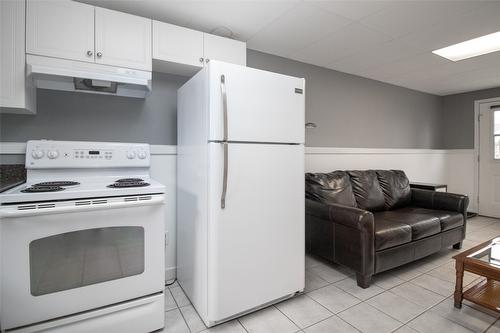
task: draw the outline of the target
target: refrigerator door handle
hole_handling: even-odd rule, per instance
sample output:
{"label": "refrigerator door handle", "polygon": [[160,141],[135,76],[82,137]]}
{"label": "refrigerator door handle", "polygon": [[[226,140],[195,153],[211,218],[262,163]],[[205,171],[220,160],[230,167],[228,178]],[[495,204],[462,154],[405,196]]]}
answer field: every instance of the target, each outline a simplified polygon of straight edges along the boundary
{"label": "refrigerator door handle", "polygon": [[223,209],[225,208],[226,194],[227,190],[228,170],[228,143],[226,142],[222,142],[224,150],[224,156],[223,181],[223,185],[221,197],[221,208]]}
{"label": "refrigerator door handle", "polygon": [[221,74],[221,83],[220,83],[222,99],[224,128],[223,141],[221,142],[224,146],[224,152],[223,181],[223,185],[221,197],[221,208],[224,209],[225,207],[226,194],[227,190],[228,166],[228,126],[227,103],[227,98],[225,80],[225,76]]}
{"label": "refrigerator door handle", "polygon": [[223,141],[228,141],[228,122],[227,101],[227,97],[225,79],[225,75],[221,75],[221,81],[220,85],[222,98],[223,116],[223,131],[224,129],[223,136]]}

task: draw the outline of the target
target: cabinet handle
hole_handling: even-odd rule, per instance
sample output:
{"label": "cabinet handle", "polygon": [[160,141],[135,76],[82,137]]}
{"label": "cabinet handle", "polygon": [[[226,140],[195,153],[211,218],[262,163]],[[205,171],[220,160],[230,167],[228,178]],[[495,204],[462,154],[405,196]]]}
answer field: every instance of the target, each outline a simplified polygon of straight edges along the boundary
{"label": "cabinet handle", "polygon": [[202,57],[200,57],[199,60],[202,64],[204,62],[204,58]]}
{"label": "cabinet handle", "polygon": [[93,54],[94,53],[90,50],[88,50],[86,54],[88,55],[86,56],[92,56]]}
{"label": "cabinet handle", "polygon": [[97,57],[100,57],[98,58],[102,57],[102,53],[101,52],[97,52]]}
{"label": "cabinet handle", "polygon": [[207,63],[211,60],[207,58],[208,59],[205,59],[206,64]]}

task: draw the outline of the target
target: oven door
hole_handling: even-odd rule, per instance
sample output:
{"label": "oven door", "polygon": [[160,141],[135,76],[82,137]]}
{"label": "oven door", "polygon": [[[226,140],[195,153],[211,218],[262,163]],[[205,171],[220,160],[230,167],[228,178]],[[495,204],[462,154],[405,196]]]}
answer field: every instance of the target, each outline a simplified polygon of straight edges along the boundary
{"label": "oven door", "polygon": [[164,194],[132,197],[107,198],[45,203],[41,204],[5,206],[0,207],[0,256],[1,260],[0,291],[0,314],[2,329],[9,329],[81,312],[160,292],[164,289],[164,217],[165,211]]}

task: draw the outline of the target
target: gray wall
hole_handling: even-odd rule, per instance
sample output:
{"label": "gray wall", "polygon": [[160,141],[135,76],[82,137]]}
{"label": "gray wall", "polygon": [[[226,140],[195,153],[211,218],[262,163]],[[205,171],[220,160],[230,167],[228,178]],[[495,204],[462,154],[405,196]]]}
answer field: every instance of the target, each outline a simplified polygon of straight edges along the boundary
{"label": "gray wall", "polygon": [[[442,98],[423,93],[271,55],[248,50],[248,66],[306,78],[306,120],[317,123],[319,128],[306,130],[306,145],[311,146],[386,148],[441,148],[441,108]],[[38,90],[37,116],[0,114],[0,140],[6,142],[23,142],[29,139],[82,140],[103,141],[146,142],[152,144],[176,144],[176,90],[187,79],[182,77],[153,73],[153,93],[146,100],[44,90]]]}
{"label": "gray wall", "polygon": [[317,123],[318,128],[306,130],[306,145],[313,146],[355,147],[376,148],[442,148],[441,115],[442,101],[441,97],[423,93],[368,79],[255,51],[250,50],[246,53],[248,66],[306,78],[306,121]]}
{"label": "gray wall", "polygon": [[182,77],[153,72],[153,89],[151,95],[145,99],[140,99],[112,96],[37,89],[37,115],[22,115],[0,114],[0,140],[4,142],[24,142],[30,139],[75,140],[92,141],[139,142],[154,144],[176,144],[176,130],[177,90],[187,79]]}
{"label": "gray wall", "polygon": [[489,89],[460,94],[450,95],[443,97],[443,138],[444,148],[449,149],[474,149],[474,102],[477,100],[500,97],[500,88]]}

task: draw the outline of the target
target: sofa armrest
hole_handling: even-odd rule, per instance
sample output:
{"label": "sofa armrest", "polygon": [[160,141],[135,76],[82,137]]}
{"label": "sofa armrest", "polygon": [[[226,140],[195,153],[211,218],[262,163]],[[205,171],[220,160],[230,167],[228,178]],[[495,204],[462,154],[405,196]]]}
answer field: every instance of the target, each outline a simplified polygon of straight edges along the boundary
{"label": "sofa armrest", "polygon": [[412,188],[411,191],[412,204],[420,207],[432,209],[453,211],[461,213],[466,216],[469,200],[468,196],[464,195],[457,194],[445,192],[438,192],[429,190],[417,189]]}
{"label": "sofa armrest", "polygon": [[344,226],[356,229],[360,231],[366,231],[373,234],[374,230],[374,217],[372,213],[368,211],[353,207],[345,206],[337,204],[329,204],[329,217],[332,222],[344,225]]}
{"label": "sofa armrest", "polygon": [[310,199],[306,199],[306,248],[313,253],[327,259],[349,267],[361,275],[367,277],[371,276],[374,272],[374,216],[371,212],[353,207],[345,206],[337,204],[324,204]]}
{"label": "sofa armrest", "polygon": [[324,220],[329,220],[329,205],[310,199],[305,198],[305,211],[306,215],[314,216],[315,217]]}
{"label": "sofa armrest", "polygon": [[345,226],[359,230],[368,229],[373,231],[373,222],[374,218],[372,213],[358,208],[335,204],[326,204],[310,199],[306,199],[306,215],[310,215],[324,220],[328,220],[332,222],[341,224]]}

